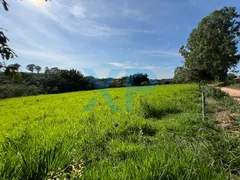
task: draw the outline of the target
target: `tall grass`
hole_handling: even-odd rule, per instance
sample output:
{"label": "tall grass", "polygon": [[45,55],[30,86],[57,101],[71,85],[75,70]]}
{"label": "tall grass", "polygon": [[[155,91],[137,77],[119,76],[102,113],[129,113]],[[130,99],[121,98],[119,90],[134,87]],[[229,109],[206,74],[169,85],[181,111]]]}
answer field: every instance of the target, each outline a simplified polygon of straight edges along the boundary
{"label": "tall grass", "polygon": [[227,179],[228,175],[210,156],[210,159],[207,152],[201,151],[197,144],[191,144],[183,140],[177,140],[164,136],[159,144],[150,147],[146,147],[133,151],[127,151],[123,159],[118,153],[117,155],[113,154],[110,156],[105,158],[98,162],[95,162],[84,175],[82,179],[144,179],[148,180],[159,179]]}
{"label": "tall grass", "polygon": [[142,98],[141,100],[140,98],[140,107],[139,109],[141,113],[144,118],[153,118],[160,119],[165,116],[167,115],[181,112],[181,110],[179,106],[179,103],[173,100],[165,100],[157,99],[159,100],[153,99]]}
{"label": "tall grass", "polygon": [[[237,139],[226,135],[222,140],[212,121],[202,122],[201,117],[201,110],[200,95],[195,85],[165,85],[167,86],[151,87],[110,89],[109,92],[115,101],[112,105],[107,103],[98,91],[91,91],[42,96],[11,99],[0,101],[0,179],[28,180],[63,179],[221,179],[230,179],[231,173],[238,174],[239,152],[239,147]],[[85,111],[93,97],[96,107],[92,106],[90,111]],[[126,96],[126,91],[132,92],[131,97],[134,97],[133,101]],[[114,104],[120,108],[113,111],[108,105],[112,106]],[[129,112],[126,106],[132,106],[133,111]]]}
{"label": "tall grass", "polygon": [[70,177],[76,162],[80,162],[81,158],[79,148],[77,152],[69,141],[65,142],[54,142],[53,144],[44,146],[36,144],[27,133],[23,136],[14,140],[7,138],[5,142],[1,144],[1,155],[0,176],[4,179],[17,179],[24,180],[28,179],[37,180],[44,179],[48,177],[54,179],[53,177],[56,176],[62,177],[65,176]]}

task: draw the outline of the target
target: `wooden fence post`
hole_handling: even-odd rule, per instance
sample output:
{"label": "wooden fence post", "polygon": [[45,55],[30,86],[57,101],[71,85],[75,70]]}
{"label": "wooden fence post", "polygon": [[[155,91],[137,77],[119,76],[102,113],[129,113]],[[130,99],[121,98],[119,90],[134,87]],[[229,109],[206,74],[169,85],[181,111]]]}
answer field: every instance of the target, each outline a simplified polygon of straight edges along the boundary
{"label": "wooden fence post", "polygon": [[205,120],[206,120],[206,103],[205,90],[204,86],[202,86],[202,119]]}

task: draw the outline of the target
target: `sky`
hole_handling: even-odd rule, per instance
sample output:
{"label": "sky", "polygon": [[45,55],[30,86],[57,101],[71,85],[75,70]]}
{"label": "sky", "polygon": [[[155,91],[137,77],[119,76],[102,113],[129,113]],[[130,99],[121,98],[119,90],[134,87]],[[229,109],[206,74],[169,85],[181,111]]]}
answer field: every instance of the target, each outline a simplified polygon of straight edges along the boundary
{"label": "sky", "polygon": [[26,64],[37,64],[44,68],[58,67],[64,69],[69,69],[73,68],[79,70],[84,74],[102,78],[107,77],[111,77],[115,78],[134,73],[141,72],[149,74],[150,78],[172,78],[176,67],[182,65],[183,59],[178,52],[180,47],[186,44],[189,34],[202,18],[208,15],[213,11],[221,8],[225,6],[235,6],[240,14],[240,5],[239,0],[149,0],[54,0],[47,2],[43,0],[8,0],[9,6],[9,11],[5,12],[1,6],[0,12],[0,27],[7,30],[6,34],[10,41],[10,45],[19,57],[8,62],[21,64],[21,70],[26,71]]}

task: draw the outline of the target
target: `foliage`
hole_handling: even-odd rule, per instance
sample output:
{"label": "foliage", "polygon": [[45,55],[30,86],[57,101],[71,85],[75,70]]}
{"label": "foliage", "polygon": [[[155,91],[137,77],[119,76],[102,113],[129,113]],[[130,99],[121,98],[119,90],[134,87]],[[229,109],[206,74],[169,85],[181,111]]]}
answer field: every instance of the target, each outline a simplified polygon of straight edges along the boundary
{"label": "foliage", "polygon": [[140,73],[136,73],[138,74],[130,75],[131,76],[127,77],[127,81],[129,82],[126,82],[130,85],[137,86],[141,86],[141,83],[144,82],[149,82],[149,79],[147,74]]}
{"label": "foliage", "polygon": [[227,76],[227,80],[231,81],[232,80],[235,78],[237,78],[237,76],[236,75],[232,73],[228,73]]}
{"label": "foliage", "polygon": [[13,84],[5,84],[0,86],[0,99],[15,97],[28,96],[42,94],[44,92],[42,88],[32,85],[28,86],[20,84],[16,84],[12,83]]}
{"label": "foliage", "polygon": [[[3,61],[1,62],[0,63],[0,70],[3,70],[7,75],[11,75],[12,77],[17,78],[16,73],[18,69],[16,66],[6,66],[6,61],[12,58],[18,57],[17,56],[14,51],[10,48],[8,44],[9,40],[5,35],[3,31],[5,29],[0,28],[0,54],[1,56]],[[8,10],[8,5],[6,1],[7,0],[0,0],[0,2],[3,6],[3,7],[7,12]]]}
{"label": "foliage", "polygon": [[68,92],[84,90],[92,89],[92,86],[86,77],[85,77],[78,71],[73,69],[69,70],[61,70],[54,68],[45,70],[45,78],[43,81],[43,86],[46,90],[50,89],[51,90],[46,92],[50,93],[54,93],[54,90],[56,93],[56,89],[59,92]]}
{"label": "foliage", "polygon": [[219,88],[211,87],[207,87],[206,90],[206,95],[207,97],[211,97],[217,99],[221,99],[228,96],[225,92],[221,91]]}
{"label": "foliage", "polygon": [[173,79],[163,79],[159,80],[159,83],[157,84],[161,85],[172,84],[174,84],[174,83]]}
{"label": "foliage", "polygon": [[36,65],[34,64],[28,64],[26,67],[26,69],[33,73],[35,69]]}
{"label": "foliage", "polygon": [[37,66],[36,64],[35,69],[37,72],[38,74],[40,72],[42,68],[38,65]]}
{"label": "foliage", "polygon": [[[17,74],[18,67],[17,69],[16,66],[6,66],[5,63],[6,63],[5,61],[9,60],[9,59],[17,57],[17,56],[13,50],[13,49],[10,48],[8,44],[9,40],[5,35],[2,28],[0,28],[0,54],[3,60],[4,61],[0,62],[0,70],[2,70],[8,75],[9,75],[15,79],[17,79],[19,78]],[[2,5],[5,11],[7,11],[9,10],[9,6],[6,0],[0,0],[0,2]],[[51,1],[49,0],[44,0],[47,1]]]}
{"label": "foliage", "polygon": [[223,81],[226,79],[228,70],[236,67],[236,66],[240,59],[240,55],[236,53],[238,52],[237,45],[239,41],[240,29],[239,15],[237,13],[234,7],[224,7],[223,9],[215,11],[208,16],[202,19],[198,25],[198,27],[194,29],[189,36],[187,45],[180,48],[180,53],[185,59],[184,68],[187,69],[189,76],[192,81],[198,82],[212,80]]}
{"label": "foliage", "polygon": [[[167,85],[163,86],[133,87],[103,90],[85,91],[53,95],[17,98],[0,101],[1,110],[0,115],[0,176],[6,179],[52,179],[56,178],[63,179],[169,179],[228,179],[230,172],[234,172],[238,162],[231,153],[223,154],[234,144],[233,153],[237,156],[238,143],[232,138],[231,142],[227,135],[223,143],[209,121],[204,124],[201,119],[199,93],[195,85]],[[141,100],[151,107],[155,107],[155,112],[165,112],[160,116],[155,116],[147,119],[142,116]],[[119,111],[112,111],[111,106],[105,99],[106,90],[119,107]],[[90,103],[94,97],[96,104],[92,106],[92,111],[86,111],[85,107]],[[133,97],[133,111],[129,112],[126,104],[131,101],[131,97]],[[174,111],[163,110],[165,106],[179,111]],[[224,166],[220,162],[224,160],[226,162]],[[234,166],[228,164],[234,161]],[[127,92],[133,96],[126,96]]]}
{"label": "foliage", "polygon": [[183,66],[180,67],[180,66],[176,68],[174,72],[174,78],[173,78],[175,83],[187,83],[191,82],[191,77],[189,76],[190,74],[189,70]]}
{"label": "foliage", "polygon": [[17,69],[16,68],[11,66],[7,66],[5,65],[5,61],[9,60],[11,58],[17,57],[17,56],[13,50],[8,46],[8,41],[9,41],[8,39],[3,32],[4,31],[1,31],[3,29],[0,29],[0,50],[0,54],[3,60],[4,61],[0,62],[0,70],[2,69],[7,73],[15,73]]}
{"label": "foliage", "polygon": [[[40,73],[41,67],[34,64],[30,64],[26,67],[31,71],[30,73],[26,72],[21,72],[17,74],[21,82],[17,81],[20,85],[14,83],[10,80],[8,76],[4,76],[4,74],[0,73],[0,84],[1,82],[0,88],[5,89],[9,83],[8,88],[12,88],[6,92],[14,92],[20,90],[19,87],[26,87],[26,91],[24,88],[21,88],[22,94],[30,95],[28,89],[31,89],[33,87],[39,88],[39,91],[34,91],[42,94],[47,93],[51,94],[54,93],[75,92],[74,91],[88,90],[109,88],[118,87],[135,86],[140,84],[141,86],[154,85],[159,82],[158,80],[146,81],[147,74],[136,74],[126,77],[118,78],[120,79],[106,78],[99,79],[91,76],[84,76],[81,72],[74,69],[69,70],[59,69],[58,67],[50,68],[46,67],[44,73]],[[9,95],[5,94],[1,97],[16,97],[15,93],[10,93]],[[167,84],[171,80],[163,80],[162,83]],[[14,64],[10,66],[21,66],[17,64]],[[38,68],[38,72],[36,69],[36,66]],[[34,72],[35,69],[37,73]]]}

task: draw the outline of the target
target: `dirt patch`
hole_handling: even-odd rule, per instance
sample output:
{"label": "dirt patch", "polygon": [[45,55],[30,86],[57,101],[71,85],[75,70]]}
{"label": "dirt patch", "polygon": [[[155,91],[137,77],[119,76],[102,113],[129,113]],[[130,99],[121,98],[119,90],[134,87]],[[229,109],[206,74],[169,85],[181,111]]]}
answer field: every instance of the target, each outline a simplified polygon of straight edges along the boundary
{"label": "dirt patch", "polygon": [[221,89],[221,90],[229,94],[231,97],[240,102],[240,90],[233,89],[229,88],[224,88],[226,87],[222,88]]}
{"label": "dirt patch", "polygon": [[240,128],[237,122],[237,117],[240,116],[240,115],[235,113],[231,113],[230,111],[220,111],[215,114],[216,121],[214,122],[216,122],[216,126],[222,128],[224,128],[225,129],[231,133],[238,133],[240,132]]}

